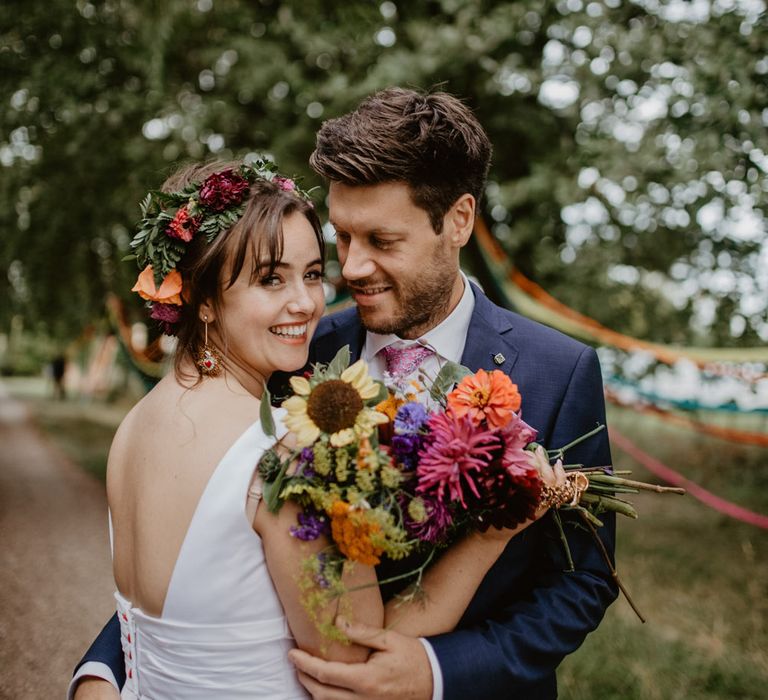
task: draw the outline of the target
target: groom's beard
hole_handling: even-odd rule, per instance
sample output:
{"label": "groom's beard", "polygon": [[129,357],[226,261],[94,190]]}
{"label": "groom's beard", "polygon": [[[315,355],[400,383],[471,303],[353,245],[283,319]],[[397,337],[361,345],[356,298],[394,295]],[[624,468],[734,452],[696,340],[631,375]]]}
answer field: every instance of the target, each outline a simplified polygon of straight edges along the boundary
{"label": "groom's beard", "polygon": [[358,306],[358,312],[362,325],[366,330],[380,334],[395,334],[403,338],[416,338],[440,323],[448,314],[448,307],[457,274],[451,274],[450,260],[433,260],[429,267],[423,270],[419,278],[399,282],[390,277],[363,280],[355,283],[353,288],[360,290],[385,286],[390,288],[385,317],[381,313],[382,309]]}

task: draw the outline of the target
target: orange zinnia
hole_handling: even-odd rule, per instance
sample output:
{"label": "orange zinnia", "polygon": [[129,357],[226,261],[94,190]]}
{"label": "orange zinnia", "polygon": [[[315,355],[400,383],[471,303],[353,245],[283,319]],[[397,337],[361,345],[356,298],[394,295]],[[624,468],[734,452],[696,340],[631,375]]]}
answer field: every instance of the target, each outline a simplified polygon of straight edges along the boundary
{"label": "orange zinnia", "polygon": [[396,413],[400,406],[404,403],[404,399],[398,399],[391,391],[386,398],[375,406],[375,410],[387,416],[389,422],[379,425],[379,438],[381,443],[388,444],[390,443],[394,434],[394,430],[393,426]]}
{"label": "orange zinnia", "polygon": [[380,531],[380,526],[375,523],[368,522],[363,511],[351,507],[349,503],[337,499],[330,508],[331,526],[332,537],[339,549],[348,559],[372,566],[379,564],[383,549],[374,545],[369,536]]}
{"label": "orange zinnia", "polygon": [[475,374],[465,377],[447,397],[448,406],[458,419],[468,414],[476,426],[485,420],[489,428],[501,428],[509,422],[513,413],[519,410],[521,403],[521,397],[517,387],[506,374],[498,370],[490,372],[480,369]]}
{"label": "orange zinnia", "polygon": [[182,305],[182,300],[181,296],[182,288],[182,279],[180,273],[176,270],[172,270],[163,280],[159,289],[156,288],[152,266],[148,265],[140,274],[135,285],[131,290],[136,292],[144,299],[151,301],[165,304]]}
{"label": "orange zinnia", "polygon": [[397,398],[393,393],[388,393],[387,398],[380,402],[375,406],[375,410],[387,416],[390,422],[393,422],[398,409],[405,401]]}

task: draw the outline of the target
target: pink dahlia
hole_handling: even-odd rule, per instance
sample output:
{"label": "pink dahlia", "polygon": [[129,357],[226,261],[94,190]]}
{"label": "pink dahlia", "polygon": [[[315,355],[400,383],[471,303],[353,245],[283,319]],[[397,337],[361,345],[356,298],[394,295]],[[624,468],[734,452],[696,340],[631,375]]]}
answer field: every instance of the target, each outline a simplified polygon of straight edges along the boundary
{"label": "pink dahlia", "polygon": [[478,497],[479,493],[474,479],[478,477],[500,447],[499,437],[494,433],[476,426],[468,416],[457,418],[451,414],[441,412],[432,415],[427,422],[428,434],[425,447],[420,451],[417,472],[418,484],[416,491],[421,494],[427,494],[440,501],[446,498],[450,501],[460,503],[466,509],[465,488]]}
{"label": "pink dahlia", "polygon": [[501,456],[490,463],[477,481],[478,492],[473,493],[468,501],[468,507],[477,528],[484,531],[489,527],[513,527],[534,517],[539,501],[542,483],[538,470],[531,465],[525,447],[536,438],[536,431],[521,419],[518,414],[513,414],[509,423],[498,432],[502,443]]}
{"label": "pink dahlia", "polygon": [[234,205],[240,204],[243,200],[250,187],[249,182],[243,177],[230,168],[209,176],[203,183],[200,189],[199,200],[201,205],[215,212],[220,212]]}
{"label": "pink dahlia", "polygon": [[186,206],[182,206],[177,211],[173,219],[168,225],[165,231],[168,236],[174,238],[187,242],[191,241],[199,226],[199,220],[195,217],[190,216],[189,212]]}
{"label": "pink dahlia", "polygon": [[525,447],[536,439],[537,431],[522,420],[519,415],[513,414],[511,420],[500,432],[503,444],[502,463],[507,470],[521,470],[526,471],[531,468]]}

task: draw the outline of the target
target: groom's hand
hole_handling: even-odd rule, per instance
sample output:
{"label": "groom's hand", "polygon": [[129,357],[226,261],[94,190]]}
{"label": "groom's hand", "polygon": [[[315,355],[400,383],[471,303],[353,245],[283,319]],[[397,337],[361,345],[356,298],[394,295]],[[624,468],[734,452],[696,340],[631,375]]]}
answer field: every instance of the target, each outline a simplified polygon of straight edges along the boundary
{"label": "groom's hand", "polygon": [[430,700],[432,696],[432,672],[425,649],[418,639],[400,634],[394,631],[375,628],[367,625],[337,620],[337,625],[351,641],[372,648],[372,653],[365,663],[350,664],[322,660],[298,649],[289,651],[289,657],[298,670],[299,679],[315,700]]}

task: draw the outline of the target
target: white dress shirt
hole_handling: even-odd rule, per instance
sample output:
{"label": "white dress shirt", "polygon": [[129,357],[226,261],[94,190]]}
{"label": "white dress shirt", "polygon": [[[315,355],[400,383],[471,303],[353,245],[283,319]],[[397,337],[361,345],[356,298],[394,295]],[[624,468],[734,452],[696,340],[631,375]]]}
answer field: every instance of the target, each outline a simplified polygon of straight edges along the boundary
{"label": "white dress shirt", "polygon": [[[406,345],[416,342],[428,346],[435,351],[435,355],[426,358],[422,363],[408,378],[416,378],[420,370],[433,380],[446,361],[460,362],[465,347],[467,334],[474,308],[474,296],[466,276],[460,273],[464,284],[464,290],[458,304],[444,320],[415,341],[403,341],[399,336],[392,334],[385,335],[367,332],[361,353],[361,357],[368,365],[371,376],[375,379],[385,380],[386,364],[381,350],[390,345]],[[420,394],[419,401],[423,398]]]}

